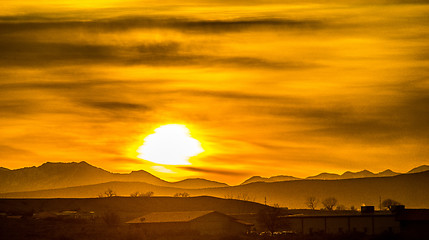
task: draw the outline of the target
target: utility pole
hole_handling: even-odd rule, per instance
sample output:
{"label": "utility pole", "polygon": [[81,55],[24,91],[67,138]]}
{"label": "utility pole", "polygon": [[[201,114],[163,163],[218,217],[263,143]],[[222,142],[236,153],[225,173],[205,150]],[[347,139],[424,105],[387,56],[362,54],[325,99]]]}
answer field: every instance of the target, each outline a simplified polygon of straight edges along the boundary
{"label": "utility pole", "polygon": [[379,208],[380,212],[382,210],[381,207],[382,209],[381,202],[381,196],[379,196]]}

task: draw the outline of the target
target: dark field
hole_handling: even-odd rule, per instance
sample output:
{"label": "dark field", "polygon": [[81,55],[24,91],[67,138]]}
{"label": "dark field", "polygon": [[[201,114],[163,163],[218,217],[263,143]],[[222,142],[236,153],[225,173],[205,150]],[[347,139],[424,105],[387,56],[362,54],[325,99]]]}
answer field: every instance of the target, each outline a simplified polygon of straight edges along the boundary
{"label": "dark field", "polygon": [[[390,234],[374,235],[367,235],[360,233],[353,233],[335,234],[315,233],[308,235],[298,234],[290,231],[268,234],[263,222],[258,219],[258,212],[263,211],[269,211],[274,208],[264,205],[246,201],[208,197],[194,197],[184,198],[162,197],[132,198],[128,197],[114,197],[110,198],[76,199],[0,199],[0,240],[126,240],[137,240],[141,239],[154,240],[172,239],[177,240],[190,240],[195,239],[214,240],[219,239],[230,240],[234,239],[241,240],[322,240],[326,239],[333,240],[377,240],[390,239],[395,240],[422,239]],[[184,211],[201,211],[212,210],[224,213],[246,222],[253,224],[252,230],[246,234],[224,234],[206,235],[194,230],[172,229],[160,232],[134,225],[126,224],[127,221],[153,211],[163,212]],[[305,214],[327,214],[319,211],[282,209],[282,215]],[[288,229],[286,224],[282,231]],[[66,214],[71,212],[75,214]]]}
{"label": "dark field", "polygon": [[176,231],[166,232],[161,234],[153,233],[134,227],[121,224],[114,226],[106,224],[102,219],[90,220],[76,220],[72,219],[64,220],[57,220],[47,219],[43,220],[27,219],[0,219],[0,239],[9,240],[137,240],[141,239],[154,240],[169,240],[167,239],[182,240],[200,239],[209,240],[231,240],[235,239],[240,240],[278,240],[282,239],[299,240],[322,240],[326,239],[339,240],[350,240],[357,239],[362,240],[409,239],[403,237],[391,235],[369,236],[357,233],[340,235],[335,235],[317,234],[309,235],[285,234],[273,236],[262,236],[255,234],[236,236],[229,236],[225,235],[221,236],[205,235],[190,231]]}

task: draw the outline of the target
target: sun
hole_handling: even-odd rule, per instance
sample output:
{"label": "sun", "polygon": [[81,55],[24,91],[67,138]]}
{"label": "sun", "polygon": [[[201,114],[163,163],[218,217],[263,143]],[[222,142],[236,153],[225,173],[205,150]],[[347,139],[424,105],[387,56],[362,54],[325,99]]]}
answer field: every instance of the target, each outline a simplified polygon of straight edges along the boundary
{"label": "sun", "polygon": [[204,152],[204,150],[201,146],[201,143],[190,135],[190,130],[185,125],[175,124],[167,124],[155,129],[155,133],[148,135],[144,140],[143,145],[139,147],[137,151],[140,154],[136,157],[155,163],[169,165],[190,165],[189,158]]}

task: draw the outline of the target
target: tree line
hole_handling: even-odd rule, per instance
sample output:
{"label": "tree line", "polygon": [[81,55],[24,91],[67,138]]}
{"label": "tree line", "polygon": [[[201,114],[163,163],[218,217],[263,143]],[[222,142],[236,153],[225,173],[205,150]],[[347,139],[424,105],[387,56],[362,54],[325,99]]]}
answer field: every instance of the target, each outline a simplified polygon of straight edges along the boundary
{"label": "tree line", "polygon": [[[320,209],[329,211],[338,210],[346,210],[346,206],[339,204],[338,200],[334,197],[329,197],[320,202],[324,206]],[[390,210],[395,206],[400,205],[402,204],[392,199],[386,199],[381,202],[380,210],[381,208],[385,209]],[[313,196],[311,196],[306,198],[305,205],[310,209],[315,210],[317,207],[319,203],[319,199]],[[357,210],[354,206],[350,206],[350,210]]]}

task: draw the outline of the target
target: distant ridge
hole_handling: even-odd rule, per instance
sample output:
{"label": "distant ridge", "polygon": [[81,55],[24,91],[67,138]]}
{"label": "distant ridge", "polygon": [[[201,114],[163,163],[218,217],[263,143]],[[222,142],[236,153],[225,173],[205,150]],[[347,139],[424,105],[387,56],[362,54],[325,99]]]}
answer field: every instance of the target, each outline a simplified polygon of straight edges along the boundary
{"label": "distant ridge", "polygon": [[429,165],[424,165],[414,168],[407,173],[417,173],[427,171],[429,171]]}
{"label": "distant ridge", "polygon": [[[161,179],[143,170],[133,171],[128,174],[113,173],[91,165],[85,161],[64,163],[58,162],[47,162],[38,167],[35,166],[12,170],[0,166],[0,193],[15,192],[23,192],[63,188],[103,183],[112,182],[140,182],[157,186],[170,187],[180,189],[224,188],[229,186],[227,184],[200,178],[193,178],[175,182],[169,182]],[[356,172],[347,171],[340,175],[332,173],[323,173],[305,178],[305,180],[336,180],[347,179],[368,178],[389,177],[396,176],[401,174],[388,169],[378,173],[373,173],[367,170]],[[278,182],[304,180],[296,177],[283,175],[269,177],[253,176],[243,182],[238,186],[254,183],[263,182],[267,183]],[[423,165],[413,169],[408,172],[409,174],[429,171],[429,165]]]}
{"label": "distant ridge", "polygon": [[[374,173],[370,171],[366,170],[358,171],[360,172],[355,172],[347,171],[342,174],[328,173],[324,172],[316,175],[308,177],[304,179],[332,180],[347,179],[361,178],[384,177],[389,177],[398,175],[403,173],[395,172],[389,169],[383,171],[378,173]],[[280,175],[279,176],[265,177],[257,176],[253,176],[241,183],[241,185],[256,182],[271,182],[290,181],[302,179],[303,178],[296,178],[298,177]],[[420,172],[429,171],[429,165],[422,165],[411,170],[406,173],[416,173]]]}
{"label": "distant ridge", "polygon": [[181,188],[195,189],[208,188],[224,187],[228,187],[229,185],[225,183],[218,182],[200,178],[189,178],[191,179],[187,179],[171,183],[171,186]]}
{"label": "distant ridge", "polygon": [[347,171],[340,175],[339,174],[327,173],[323,173],[315,176],[307,177],[307,179],[313,179],[330,180],[347,179],[362,178],[383,177],[387,177],[399,175],[400,173],[393,172],[392,170],[388,169],[386,170],[378,173],[374,173],[370,171],[366,170],[358,171],[360,172],[355,172]]}
{"label": "distant ridge", "polygon": [[[391,198],[403,204],[408,208],[429,208],[429,188],[425,187],[429,181],[429,171],[419,173],[403,174],[390,177],[380,177],[360,178],[333,180],[310,180],[308,179],[267,183],[263,182],[257,182],[236,186],[215,188],[193,189],[187,189],[153,185],[141,182],[112,182],[83,186],[27,192],[5,193],[0,193],[0,198],[93,198],[104,191],[109,188],[113,190],[120,196],[127,196],[136,191],[145,192],[150,191],[154,192],[155,196],[172,196],[176,193],[181,193],[185,192],[191,196],[210,196],[231,199],[238,199],[254,201],[261,203],[266,203],[269,205],[278,204],[283,207],[296,208],[306,208],[305,199],[310,196],[314,196],[320,201],[329,197],[335,197],[339,204],[343,205],[347,208],[361,206],[362,204],[378,206],[380,197],[382,199]],[[319,204],[318,208],[324,207]]]}
{"label": "distant ridge", "polygon": [[244,181],[241,185],[256,182],[271,182],[288,181],[301,179],[291,176],[279,175],[277,176],[273,176],[268,178],[259,176],[254,176]]}
{"label": "distant ridge", "polygon": [[386,170],[381,172],[377,174],[379,177],[384,177],[395,176],[399,174],[400,173],[393,172],[392,170],[388,169]]}
{"label": "distant ridge", "polygon": [[142,182],[159,186],[176,186],[182,188],[192,188],[223,187],[228,185],[212,181],[200,179],[191,179],[175,183],[171,183],[163,180],[143,170],[138,171],[134,171],[128,174],[113,173],[91,165],[84,161],[80,162],[74,162],[66,163],[56,162],[58,163],[49,162],[45,163],[38,167],[30,167],[13,170],[0,170],[0,193],[11,192],[34,191],[39,190],[63,188],[116,181],[129,182]]}
{"label": "distant ridge", "polygon": [[308,177],[305,179],[312,179],[327,180],[340,179],[341,177],[340,175],[331,173],[320,173],[320,174],[313,176]]}

